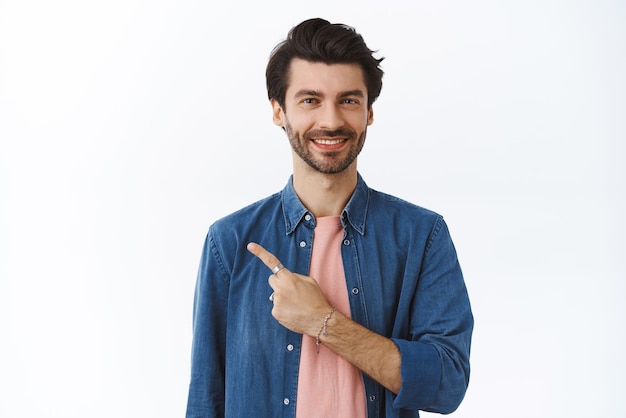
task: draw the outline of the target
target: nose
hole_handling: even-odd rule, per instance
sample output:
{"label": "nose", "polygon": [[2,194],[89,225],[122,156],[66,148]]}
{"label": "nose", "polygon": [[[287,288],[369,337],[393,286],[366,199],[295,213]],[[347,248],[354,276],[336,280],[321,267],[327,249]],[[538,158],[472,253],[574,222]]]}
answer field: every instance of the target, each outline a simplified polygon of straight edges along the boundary
{"label": "nose", "polygon": [[344,126],[344,120],[338,105],[333,103],[326,103],[322,106],[320,115],[319,124],[321,129],[334,130]]}

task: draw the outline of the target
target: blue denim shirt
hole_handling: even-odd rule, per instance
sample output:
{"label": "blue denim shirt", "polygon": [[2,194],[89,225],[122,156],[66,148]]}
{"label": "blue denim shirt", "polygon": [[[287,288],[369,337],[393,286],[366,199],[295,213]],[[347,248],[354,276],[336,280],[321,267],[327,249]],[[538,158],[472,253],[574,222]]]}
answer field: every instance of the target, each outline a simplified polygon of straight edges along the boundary
{"label": "blue denim shirt", "polygon": [[[341,251],[353,320],[373,331],[393,340],[401,353],[402,388],[396,396],[364,374],[368,417],[419,417],[418,410],[448,413],[456,409],[463,398],[469,381],[469,355],[473,320],[468,296],[454,247],[442,216],[397,198],[369,189],[359,174],[357,188],[340,216],[345,231]],[[292,271],[308,275],[316,219],[297,198],[291,179],[282,191],[219,220],[210,227],[203,250],[195,291],[191,375],[186,417],[294,417],[302,336],[283,327],[271,316],[272,304],[268,299],[271,291],[267,281],[270,271],[246,249],[247,242],[256,241],[273,253]]]}

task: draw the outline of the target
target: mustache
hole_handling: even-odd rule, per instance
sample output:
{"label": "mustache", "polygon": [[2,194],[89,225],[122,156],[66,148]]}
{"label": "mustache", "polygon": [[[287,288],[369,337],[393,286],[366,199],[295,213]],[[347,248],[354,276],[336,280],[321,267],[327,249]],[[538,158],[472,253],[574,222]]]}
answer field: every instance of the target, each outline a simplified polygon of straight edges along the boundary
{"label": "mustache", "polygon": [[340,129],[332,130],[315,129],[309,131],[304,134],[304,139],[310,140],[321,137],[326,138],[330,138],[339,137],[352,139],[356,137],[356,132],[350,129],[344,128],[338,128]]}

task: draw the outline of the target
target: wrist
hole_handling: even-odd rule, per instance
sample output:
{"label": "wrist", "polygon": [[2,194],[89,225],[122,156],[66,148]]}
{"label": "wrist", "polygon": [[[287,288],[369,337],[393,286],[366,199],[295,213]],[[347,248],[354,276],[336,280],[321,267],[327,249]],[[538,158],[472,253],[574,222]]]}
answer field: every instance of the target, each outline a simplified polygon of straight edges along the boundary
{"label": "wrist", "polygon": [[316,349],[318,355],[322,341],[321,338],[326,337],[328,334],[328,323],[329,321],[333,316],[337,310],[337,309],[333,307],[330,311],[330,312],[325,315],[323,319],[321,327],[320,327],[316,337]]}

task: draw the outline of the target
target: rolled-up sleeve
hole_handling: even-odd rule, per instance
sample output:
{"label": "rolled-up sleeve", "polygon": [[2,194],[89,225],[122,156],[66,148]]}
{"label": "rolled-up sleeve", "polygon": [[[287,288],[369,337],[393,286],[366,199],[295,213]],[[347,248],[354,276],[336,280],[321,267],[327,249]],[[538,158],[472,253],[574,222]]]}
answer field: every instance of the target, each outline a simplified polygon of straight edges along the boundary
{"label": "rolled-up sleeve", "polygon": [[402,386],[393,403],[395,409],[416,409],[440,413],[450,413],[457,409],[464,397],[469,381],[470,370],[469,359],[472,332],[474,322],[466,287],[453,243],[443,218],[439,217],[435,223],[430,235],[424,254],[424,259],[411,306],[410,319],[410,335],[404,339],[397,338],[393,339],[401,354],[401,366]]}

